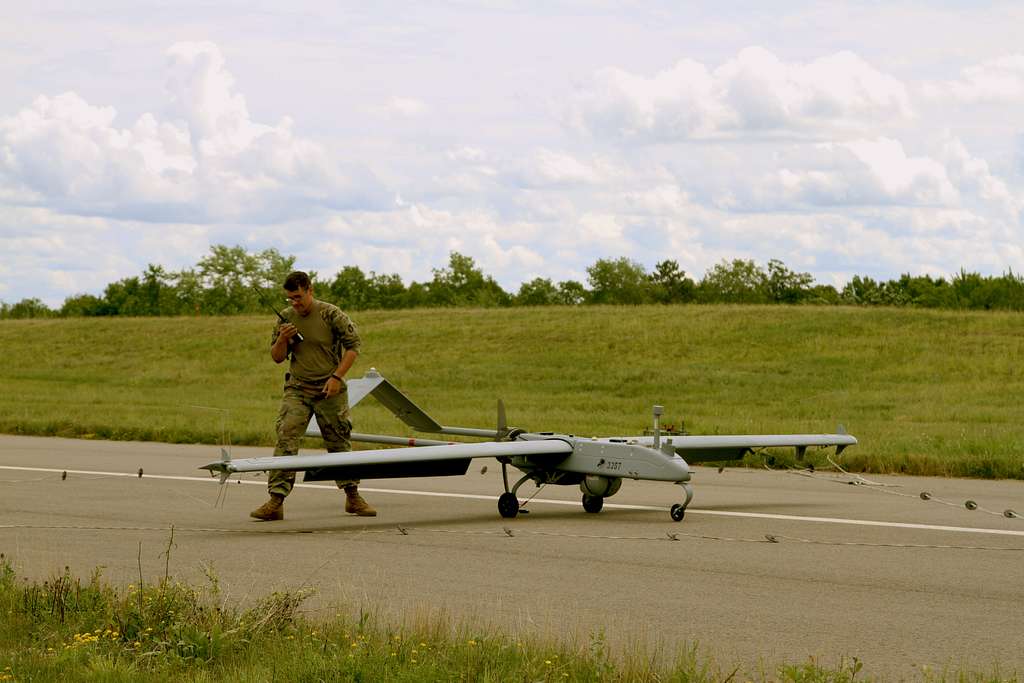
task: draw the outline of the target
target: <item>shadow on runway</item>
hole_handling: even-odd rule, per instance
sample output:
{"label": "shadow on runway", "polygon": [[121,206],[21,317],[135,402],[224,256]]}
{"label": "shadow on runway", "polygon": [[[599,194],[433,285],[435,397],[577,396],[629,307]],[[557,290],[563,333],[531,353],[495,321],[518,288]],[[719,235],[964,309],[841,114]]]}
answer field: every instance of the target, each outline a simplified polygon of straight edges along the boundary
{"label": "shadow on runway", "polygon": [[803,502],[789,502],[783,503],[773,502],[759,503],[754,502],[750,503],[737,503],[719,505],[695,504],[691,505],[690,509],[695,510],[718,511],[731,512],[752,511],[781,514],[792,514],[793,508],[821,508],[821,503]]}
{"label": "shadow on runway", "polygon": [[479,533],[495,533],[507,528],[514,533],[517,529],[527,531],[543,522],[574,522],[574,531],[581,533],[604,533],[609,523],[614,521],[620,533],[623,525],[643,527],[646,532],[652,524],[672,523],[667,512],[607,509],[595,514],[586,512],[581,509],[534,509],[510,519],[501,517],[495,512],[488,512],[442,516],[418,517],[409,515],[397,516],[384,513],[374,518],[360,518],[352,516],[330,516],[318,517],[307,510],[300,519],[287,519],[282,522],[260,522],[254,520],[222,529],[226,532],[280,534],[316,534],[401,533],[400,528],[412,531],[428,527],[449,530],[465,530],[470,527],[479,527]]}

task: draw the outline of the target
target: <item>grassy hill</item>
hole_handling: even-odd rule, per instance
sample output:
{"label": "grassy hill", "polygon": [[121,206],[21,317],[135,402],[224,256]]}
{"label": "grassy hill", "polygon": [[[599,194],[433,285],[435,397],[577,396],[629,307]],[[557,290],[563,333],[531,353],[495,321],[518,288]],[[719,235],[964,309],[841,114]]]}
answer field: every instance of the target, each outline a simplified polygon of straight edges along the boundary
{"label": "grassy hill", "polygon": [[[512,426],[598,435],[637,433],[649,425],[651,404],[664,404],[668,424],[683,420],[690,433],[832,432],[841,422],[861,443],[843,454],[844,467],[872,471],[1024,478],[1024,429],[1020,405],[1024,390],[1024,318],[1021,314],[828,307],[736,306],[646,306],[561,308],[373,311],[354,314],[365,344],[353,378],[373,365],[441,423],[465,426],[493,425],[496,398],[504,398]],[[269,317],[133,318],[0,321],[0,432],[95,438],[219,443],[225,430],[233,443],[271,445],[284,368],[270,361],[268,347],[273,320]],[[354,415],[357,431],[403,433],[402,425],[378,406],[360,405]]]}

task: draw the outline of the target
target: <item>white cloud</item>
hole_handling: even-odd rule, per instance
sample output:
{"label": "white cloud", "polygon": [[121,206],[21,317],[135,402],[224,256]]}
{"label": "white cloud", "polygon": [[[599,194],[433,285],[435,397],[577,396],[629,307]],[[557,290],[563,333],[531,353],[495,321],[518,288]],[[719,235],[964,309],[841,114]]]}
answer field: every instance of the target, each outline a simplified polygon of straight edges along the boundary
{"label": "white cloud", "polygon": [[[449,252],[456,251],[473,257],[484,271],[509,286],[518,282],[521,273],[539,271],[547,261],[536,247],[544,241],[537,239],[542,230],[537,224],[517,220],[503,221],[491,212],[478,210],[446,211],[419,204],[413,204],[405,208],[386,212],[353,212],[330,218],[323,228],[324,240],[332,254],[333,261],[324,268],[331,273],[340,270],[341,265],[350,263],[380,273],[401,273],[407,280],[425,281],[432,277],[431,269],[447,265]],[[316,263],[323,261],[323,254],[310,252],[307,256]]]}
{"label": "white cloud", "polygon": [[578,186],[590,186],[605,185],[622,179],[623,173],[608,160],[596,157],[590,160],[581,160],[566,152],[540,148],[532,152],[522,161],[509,164],[510,169],[505,173],[514,184],[534,188],[564,188]]}
{"label": "white cloud", "polygon": [[1007,55],[963,68],[958,79],[954,79],[927,83],[922,86],[922,92],[928,97],[965,103],[977,103],[1024,102],[1024,54],[1018,53]]}
{"label": "white cloud", "polygon": [[648,142],[665,142],[746,135],[787,134],[801,135],[860,130],[896,119],[909,119],[913,114],[906,87],[898,79],[879,71],[853,52],[841,52],[806,63],[786,63],[764,48],[750,47],[712,71],[702,63],[687,58],[649,78],[612,67],[598,71],[576,97],[569,114],[570,124],[597,137]]}
{"label": "white cloud", "polygon": [[407,117],[417,117],[427,112],[428,108],[427,104],[418,98],[393,96],[387,103],[384,108],[385,111]]}
{"label": "white cloud", "polygon": [[[779,259],[824,279],[863,274],[888,278],[902,272],[1019,269],[1023,241],[1021,140],[1019,9],[1011,4],[956,10],[913,5],[784,3],[763,9],[719,7],[558,5],[495,11],[473,4],[404,13],[369,5],[354,11],[304,3],[242,15],[187,1],[153,13],[152,8],[84,13],[27,10],[0,27],[0,85],[7,96],[0,106],[0,299],[16,300],[42,289],[49,303],[142,271],[148,261],[176,268],[194,264],[214,244],[240,244],[250,249],[276,248],[326,276],[349,264],[422,281],[456,249],[471,256],[509,290],[533,276],[586,279],[585,268],[599,258],[631,257],[648,266],[673,257],[694,277],[724,258]],[[178,41],[165,55],[151,46]]]}
{"label": "white cloud", "polygon": [[275,221],[334,207],[376,205],[382,198],[367,170],[332,162],[323,147],[293,134],[293,122],[287,118],[272,126],[252,120],[243,96],[233,90],[234,82],[216,45],[209,43],[178,43],[168,50],[169,119],[161,120],[152,113],[142,114],[131,128],[117,128],[115,108],[92,105],[73,91],[54,97],[42,96],[16,114],[0,120],[0,177],[19,190],[21,203],[47,205],[69,214],[110,216],[115,218],[210,223],[236,220]]}
{"label": "white cloud", "polygon": [[450,149],[446,153],[446,157],[451,161],[475,163],[480,163],[486,161],[487,157],[487,153],[481,148],[469,145],[464,145]]}
{"label": "white cloud", "polygon": [[113,220],[102,217],[85,217],[62,214],[43,207],[0,207],[0,254],[15,258],[0,258],[0,300],[13,301],[28,297],[38,297],[51,306],[59,306],[67,296],[89,292],[99,295],[106,285],[126,277],[138,276],[148,263],[162,264],[169,270],[192,266],[207,249],[210,242],[206,229],[196,226]]}
{"label": "white cloud", "polygon": [[887,204],[932,205],[955,205],[960,197],[950,181],[942,164],[928,157],[909,157],[899,141],[885,138],[837,143],[824,143],[818,147],[825,155],[830,167],[798,170],[782,169],[777,176],[786,200],[812,204],[835,205]]}
{"label": "white cloud", "polygon": [[971,195],[976,203],[988,206],[999,206],[1005,217],[1016,224],[1019,220],[1024,203],[1024,193],[1020,189],[1012,190],[1008,183],[994,174],[985,160],[971,155],[962,140],[954,138],[948,138],[943,145],[942,158],[954,183],[963,190]]}

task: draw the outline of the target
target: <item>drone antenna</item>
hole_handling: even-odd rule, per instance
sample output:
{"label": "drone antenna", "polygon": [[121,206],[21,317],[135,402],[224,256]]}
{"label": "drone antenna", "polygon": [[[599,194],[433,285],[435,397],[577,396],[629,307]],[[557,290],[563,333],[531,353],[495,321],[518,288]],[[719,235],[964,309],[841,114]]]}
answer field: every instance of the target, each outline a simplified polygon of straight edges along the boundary
{"label": "drone antenna", "polygon": [[497,405],[497,428],[496,435],[498,440],[504,440],[509,433],[506,416],[505,406],[502,400],[498,398]]}
{"label": "drone antenna", "polygon": [[661,434],[659,417],[663,414],[663,406],[659,405],[653,405],[653,412],[654,437],[653,446],[654,449],[660,449],[660,438]]}
{"label": "drone antenna", "polygon": [[221,486],[214,504],[214,508],[222,507],[226,501],[227,490],[223,486],[230,474],[227,466],[231,461],[231,440],[227,425],[230,411],[224,408],[196,405],[191,405],[192,408],[219,412],[221,416],[221,446],[220,450],[221,456],[220,464],[221,466],[218,470],[218,476]]}

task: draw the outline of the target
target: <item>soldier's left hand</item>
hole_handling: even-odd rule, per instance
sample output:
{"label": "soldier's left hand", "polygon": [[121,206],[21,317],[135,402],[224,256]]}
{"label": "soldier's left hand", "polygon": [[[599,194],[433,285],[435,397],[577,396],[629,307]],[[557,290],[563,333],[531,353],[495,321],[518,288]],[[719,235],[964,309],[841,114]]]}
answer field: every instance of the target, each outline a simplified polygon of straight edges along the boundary
{"label": "soldier's left hand", "polygon": [[341,388],[341,382],[333,377],[330,377],[325,383],[322,389],[322,393],[329,398],[339,393]]}

